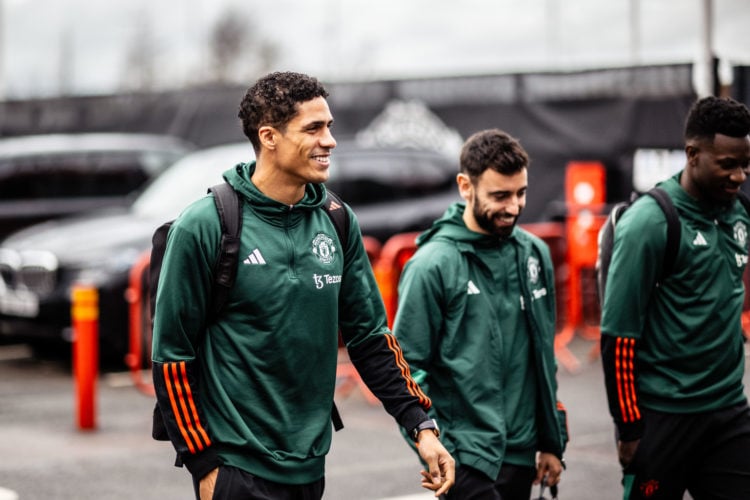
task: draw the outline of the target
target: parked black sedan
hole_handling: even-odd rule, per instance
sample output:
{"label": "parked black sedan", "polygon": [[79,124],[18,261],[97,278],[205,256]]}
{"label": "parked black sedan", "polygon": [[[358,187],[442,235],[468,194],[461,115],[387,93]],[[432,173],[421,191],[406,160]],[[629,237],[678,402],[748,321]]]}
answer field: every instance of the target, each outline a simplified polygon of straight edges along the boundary
{"label": "parked black sedan", "polygon": [[[253,160],[253,151],[249,142],[215,147],[190,154],[177,162],[146,188],[129,209],[114,210],[96,215],[46,222],[13,234],[0,245],[0,336],[30,342],[39,350],[68,353],[63,342],[72,340],[70,290],[75,283],[88,283],[99,290],[99,327],[101,360],[106,365],[123,366],[123,357],[128,347],[128,304],[125,297],[131,266],[151,247],[151,236],[158,225],[177,216],[182,208],[205,193],[207,187],[220,182],[222,172],[238,162]],[[393,234],[426,228],[457,196],[454,180],[458,167],[438,153],[407,149],[392,150],[384,149],[370,150],[347,145],[334,149],[329,187],[350,203],[358,216],[363,233],[384,241]]]}

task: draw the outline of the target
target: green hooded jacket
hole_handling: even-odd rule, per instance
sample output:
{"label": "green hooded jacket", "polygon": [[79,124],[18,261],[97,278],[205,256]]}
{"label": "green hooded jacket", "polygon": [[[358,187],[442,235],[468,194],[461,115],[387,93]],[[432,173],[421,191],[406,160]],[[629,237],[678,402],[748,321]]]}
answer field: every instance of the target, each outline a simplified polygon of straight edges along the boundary
{"label": "green hooded jacket", "polygon": [[441,425],[442,440],[459,465],[466,465],[480,470],[492,479],[496,478],[505,459],[508,440],[506,414],[514,410],[504,408],[503,380],[509,367],[503,362],[514,354],[505,352],[496,303],[499,293],[487,261],[488,251],[497,254],[501,245],[515,245],[514,260],[503,263],[501,268],[516,272],[521,295],[515,303],[527,321],[526,329],[530,334],[530,357],[536,376],[537,395],[529,395],[528,403],[536,413],[536,445],[538,450],[552,453],[561,458],[567,441],[567,433],[564,408],[556,401],[556,363],[554,355],[555,311],[554,271],[548,247],[542,240],[516,226],[508,239],[501,241],[496,237],[469,231],[462,218],[465,205],[457,202],[417,240],[418,250],[405,266],[399,286],[399,303],[394,329],[416,379],[435,404],[430,413]]}
{"label": "green hooded jacket", "polygon": [[331,412],[336,380],[339,329],[353,363],[368,386],[400,424],[410,429],[426,419],[429,401],[397,363],[398,346],[387,327],[385,311],[362,240],[357,221],[348,206],[350,225],[347,242],[339,242],[333,223],[322,207],[327,195],[324,185],[308,184],[303,199],[292,207],[265,197],[250,181],[255,163],[238,165],[223,175],[243,199],[240,253],[236,282],[219,317],[209,322],[208,312],[221,231],[214,202],[208,195],[189,206],[171,226],[156,299],[153,346],[154,380],[160,407],[172,442],[189,471],[198,479],[220,464],[231,465],[263,478],[286,484],[303,484],[318,480],[324,475],[324,460],[332,439]]}

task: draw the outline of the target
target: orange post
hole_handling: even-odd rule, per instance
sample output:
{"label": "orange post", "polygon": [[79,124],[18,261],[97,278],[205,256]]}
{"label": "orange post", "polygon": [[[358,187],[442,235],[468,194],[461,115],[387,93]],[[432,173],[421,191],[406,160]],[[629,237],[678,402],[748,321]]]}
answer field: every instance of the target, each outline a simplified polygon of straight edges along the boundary
{"label": "orange post", "polygon": [[74,337],[73,352],[73,366],[77,399],[77,416],[78,428],[82,430],[90,430],[96,427],[95,415],[96,397],[96,383],[98,375],[98,320],[99,316],[98,303],[98,291],[94,287],[82,285],[74,285],[72,292],[72,307],[71,311]]}
{"label": "orange post", "polygon": [[566,166],[565,183],[565,198],[568,211],[566,222],[567,257],[566,262],[569,272],[567,290],[566,322],[561,331],[555,338],[555,345],[558,358],[569,371],[573,372],[579,369],[580,363],[566,347],[577,333],[589,340],[595,340],[599,337],[598,320],[596,326],[588,324],[584,321],[584,305],[591,305],[591,296],[587,301],[583,294],[584,288],[583,275],[592,276],[597,254],[597,233],[606,217],[602,213],[605,206],[606,194],[606,168],[601,162],[591,161],[572,161]]}

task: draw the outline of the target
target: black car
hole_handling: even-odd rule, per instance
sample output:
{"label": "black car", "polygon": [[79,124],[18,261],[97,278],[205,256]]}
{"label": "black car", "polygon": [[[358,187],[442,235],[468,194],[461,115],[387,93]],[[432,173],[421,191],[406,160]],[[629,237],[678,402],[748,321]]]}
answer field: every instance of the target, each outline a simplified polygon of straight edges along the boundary
{"label": "black car", "polygon": [[133,133],[76,133],[21,136],[0,139],[0,239],[19,229],[45,220],[86,212],[107,206],[126,205],[132,201],[132,195],[181,157],[195,148],[190,144],[173,136]]}
{"label": "black car", "polygon": [[[121,365],[128,346],[128,304],[125,297],[131,267],[151,247],[151,236],[158,225],[177,216],[182,208],[205,193],[207,187],[221,181],[221,173],[238,162],[253,160],[253,151],[249,142],[216,147],[193,153],[180,160],[149,185],[128,210],[114,210],[106,214],[47,222],[16,233],[4,241],[0,247],[0,335],[30,342],[38,349],[60,349],[60,340],[71,340],[70,291],[74,283],[88,283],[98,288],[100,309],[99,322],[101,360],[107,364]],[[345,146],[334,149],[329,186],[350,204],[358,215],[363,233],[384,240],[396,233],[426,228],[457,196],[454,180],[457,168],[440,154],[414,150],[372,150]]]}

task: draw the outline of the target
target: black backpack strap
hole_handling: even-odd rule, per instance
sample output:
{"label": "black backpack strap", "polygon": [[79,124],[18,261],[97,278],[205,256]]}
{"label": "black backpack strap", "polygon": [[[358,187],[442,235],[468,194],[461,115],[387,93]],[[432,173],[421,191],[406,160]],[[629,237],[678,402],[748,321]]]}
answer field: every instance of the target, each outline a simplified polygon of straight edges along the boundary
{"label": "black backpack strap", "polygon": [[334,430],[338,432],[339,431],[344,428],[343,422],[335,402],[333,402],[332,407],[331,420],[333,424]]}
{"label": "black backpack strap", "polygon": [[220,252],[214,270],[214,289],[212,295],[212,308],[211,313],[214,318],[222,309],[235,282],[239,257],[240,235],[242,223],[241,210],[242,201],[232,186],[224,182],[208,188],[208,191],[214,195],[214,200],[221,223],[222,235],[220,245]]}
{"label": "black backpack strap", "polygon": [[[331,220],[334,226],[341,245],[345,247],[347,244],[350,226],[350,221],[348,213],[341,198],[330,190],[327,190],[327,198],[323,206],[325,212]],[[333,402],[332,409],[331,418],[335,431],[343,429],[344,425],[335,402]],[[342,256],[344,251],[342,247]]]}
{"label": "black backpack strap", "polygon": [[335,228],[342,246],[346,246],[348,239],[350,224],[349,216],[343,202],[340,197],[330,190],[327,190],[327,198],[323,206],[326,213],[330,218]]}
{"label": "black backpack strap", "polygon": [[679,219],[679,215],[668,194],[661,188],[655,187],[646,192],[655,199],[658,204],[665,215],[667,223],[667,240],[663,262],[663,267],[662,280],[671,273],[678,253],[681,234],[681,225]]}

